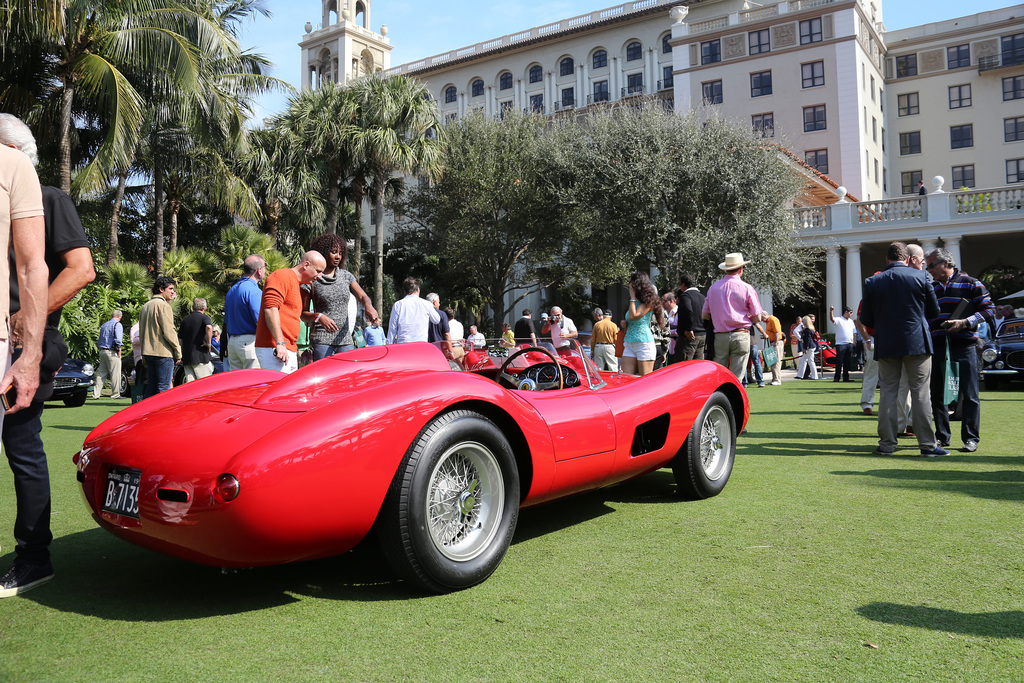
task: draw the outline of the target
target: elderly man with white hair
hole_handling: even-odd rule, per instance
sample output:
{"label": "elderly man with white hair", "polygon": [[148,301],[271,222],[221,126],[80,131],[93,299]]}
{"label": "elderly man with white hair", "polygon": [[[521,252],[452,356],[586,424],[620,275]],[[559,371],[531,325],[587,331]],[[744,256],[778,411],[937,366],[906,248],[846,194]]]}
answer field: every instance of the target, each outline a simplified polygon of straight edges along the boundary
{"label": "elderly man with white hair", "polygon": [[550,310],[549,316],[542,329],[542,335],[550,335],[552,344],[556,349],[561,348],[567,348],[570,344],[569,339],[578,337],[578,331],[573,321],[562,313],[562,309],[557,306],[553,306]]}

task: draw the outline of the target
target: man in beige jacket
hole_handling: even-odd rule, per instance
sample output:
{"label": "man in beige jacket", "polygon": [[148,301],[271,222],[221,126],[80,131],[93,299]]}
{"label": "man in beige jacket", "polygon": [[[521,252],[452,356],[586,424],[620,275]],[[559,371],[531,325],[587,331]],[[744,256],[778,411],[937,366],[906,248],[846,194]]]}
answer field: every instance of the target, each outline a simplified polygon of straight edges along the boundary
{"label": "man in beige jacket", "polygon": [[174,326],[173,311],[170,304],[176,297],[175,281],[172,277],[162,276],[156,279],[152,290],[153,296],[140,310],[139,319],[142,353],[147,369],[147,384],[144,396],[146,398],[170,389],[175,365],[181,360],[181,351],[176,330]]}

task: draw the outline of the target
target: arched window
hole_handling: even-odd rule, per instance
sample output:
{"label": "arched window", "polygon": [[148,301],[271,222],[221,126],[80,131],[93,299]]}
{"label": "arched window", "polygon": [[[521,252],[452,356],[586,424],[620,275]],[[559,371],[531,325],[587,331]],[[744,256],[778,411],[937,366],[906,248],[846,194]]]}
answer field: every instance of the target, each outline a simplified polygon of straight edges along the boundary
{"label": "arched window", "polygon": [[560,76],[568,76],[574,73],[575,66],[573,58],[567,57],[562,59],[560,63]]}
{"label": "arched window", "polygon": [[628,44],[626,50],[626,55],[627,61],[631,61],[640,60],[642,57],[642,46],[639,41],[635,41]]}
{"label": "arched window", "polygon": [[662,40],[662,51],[667,54],[672,52],[672,47],[670,44],[671,34],[666,34]]}
{"label": "arched window", "polygon": [[596,51],[593,55],[593,68],[596,69],[605,68],[607,65],[607,53],[604,49]]}
{"label": "arched window", "polygon": [[482,79],[476,79],[471,83],[472,95],[473,97],[482,96],[484,93],[484,83]]}
{"label": "arched window", "polygon": [[535,65],[529,69],[529,82],[532,83],[541,82],[543,77],[543,71],[541,65]]}
{"label": "arched window", "polygon": [[511,73],[507,72],[500,75],[499,81],[500,89],[505,90],[511,89],[513,86],[513,78]]}
{"label": "arched window", "polygon": [[445,89],[445,103],[452,103],[456,102],[457,98],[457,90],[455,86],[450,86]]}

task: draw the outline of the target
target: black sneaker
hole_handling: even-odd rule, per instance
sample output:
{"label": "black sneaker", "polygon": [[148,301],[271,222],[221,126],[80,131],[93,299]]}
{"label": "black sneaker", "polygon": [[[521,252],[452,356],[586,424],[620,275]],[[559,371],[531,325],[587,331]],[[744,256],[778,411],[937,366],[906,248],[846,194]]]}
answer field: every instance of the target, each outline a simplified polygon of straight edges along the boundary
{"label": "black sneaker", "polygon": [[38,566],[16,561],[12,567],[0,578],[0,598],[11,597],[26,592],[51,580],[55,576],[51,563],[42,566]]}

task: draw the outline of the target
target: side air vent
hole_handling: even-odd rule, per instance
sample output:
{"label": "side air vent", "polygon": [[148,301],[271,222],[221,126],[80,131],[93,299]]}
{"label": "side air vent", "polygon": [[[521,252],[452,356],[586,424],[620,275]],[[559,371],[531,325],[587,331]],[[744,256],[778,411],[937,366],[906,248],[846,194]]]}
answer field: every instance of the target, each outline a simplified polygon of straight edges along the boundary
{"label": "side air vent", "polygon": [[165,501],[185,503],[189,501],[189,493],[185,490],[165,488],[160,488],[157,492],[157,498]]}
{"label": "side air vent", "polygon": [[670,421],[670,415],[666,413],[638,426],[635,432],[631,449],[631,455],[635,457],[661,449],[665,445]]}

